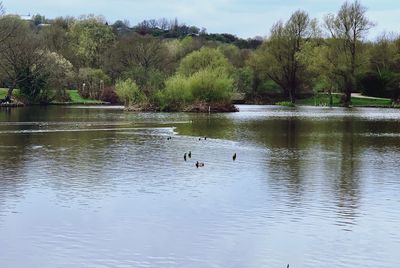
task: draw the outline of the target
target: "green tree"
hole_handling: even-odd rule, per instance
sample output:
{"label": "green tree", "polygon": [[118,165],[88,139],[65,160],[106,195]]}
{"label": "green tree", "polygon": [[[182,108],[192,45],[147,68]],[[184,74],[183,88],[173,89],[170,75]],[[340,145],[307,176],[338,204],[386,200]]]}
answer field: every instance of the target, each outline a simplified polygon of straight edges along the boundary
{"label": "green tree", "polygon": [[126,79],[128,80],[121,80],[117,82],[115,87],[116,89],[116,94],[118,95],[119,99],[123,101],[125,106],[127,107],[134,104],[139,104],[146,100],[145,96],[140,90],[136,83],[132,80],[130,79]]}
{"label": "green tree", "polygon": [[344,77],[344,94],[343,105],[348,107],[351,103],[351,93],[355,90],[357,73],[362,65],[366,63],[362,59],[363,54],[362,52],[363,46],[361,42],[368,32],[374,25],[366,16],[366,8],[361,5],[359,1],[356,1],[352,3],[346,1],[341,7],[337,15],[329,14],[325,19],[325,26],[331,37],[332,41],[328,43],[331,48],[340,58],[340,64],[335,64],[335,59],[333,62],[333,67],[340,70],[341,76]]}
{"label": "green tree", "polygon": [[202,48],[201,50],[192,52],[183,59],[180,64],[177,71],[180,74],[186,76],[190,76],[197,72],[205,69],[209,69],[217,71],[225,72],[226,74],[230,74],[233,69],[226,57],[217,49],[207,48]]}
{"label": "green tree", "polygon": [[106,24],[104,19],[100,17],[88,17],[81,20],[75,21],[70,28],[69,32],[72,44],[71,44],[74,51],[79,60],[79,66],[83,66],[95,68],[101,67],[104,61],[104,54],[107,49],[110,48],[114,41],[115,37],[111,27]]}
{"label": "green tree", "polygon": [[9,88],[8,95],[11,98],[14,89],[18,87],[23,95],[31,102],[36,102],[41,90],[45,84],[46,68],[46,64],[45,51],[41,49],[42,45],[40,38],[32,32],[28,23],[21,20],[17,17],[11,16],[5,16],[0,18],[0,29],[8,33],[0,44],[0,74],[2,81],[7,83]]}
{"label": "green tree", "polygon": [[87,68],[81,68],[78,75],[79,81],[79,94],[83,97],[93,99],[99,99],[102,92],[106,85],[110,83],[110,78],[105,74],[103,70],[99,69]]}
{"label": "green tree", "polygon": [[297,56],[312,36],[312,27],[313,23],[306,12],[302,11],[296,11],[286,23],[278,22],[272,27],[269,39],[260,46],[255,53],[251,55],[250,64],[259,72],[264,72],[266,76],[280,86],[285,97],[289,98],[291,102],[295,102],[296,96],[304,81],[302,74],[305,68],[298,59]]}
{"label": "green tree", "polygon": [[141,36],[134,34],[122,38],[122,39],[117,42],[116,46],[109,50],[107,54],[107,60],[104,68],[114,80],[121,78],[125,79],[130,78],[136,82],[140,88],[147,96],[151,95],[163,86],[164,77],[164,73],[168,71],[170,63],[167,50],[163,43],[160,39],[149,36]]}
{"label": "green tree", "polygon": [[178,110],[188,104],[193,102],[220,103],[230,103],[234,87],[234,80],[231,75],[233,68],[221,52],[216,49],[204,48],[199,51],[192,52],[182,60],[176,74],[167,80],[165,89],[157,93],[157,99],[162,110]]}

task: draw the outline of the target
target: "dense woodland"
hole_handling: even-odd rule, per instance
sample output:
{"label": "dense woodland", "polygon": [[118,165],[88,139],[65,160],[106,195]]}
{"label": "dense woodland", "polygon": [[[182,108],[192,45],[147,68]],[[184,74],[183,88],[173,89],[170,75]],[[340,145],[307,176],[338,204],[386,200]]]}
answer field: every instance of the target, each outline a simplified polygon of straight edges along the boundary
{"label": "dense woodland", "polygon": [[400,91],[400,36],[393,33],[384,33],[375,40],[366,39],[368,32],[375,24],[366,17],[366,9],[359,1],[344,3],[337,13],[328,15],[321,21],[312,18],[304,11],[298,10],[286,21],[279,21],[274,24],[267,38],[242,39],[230,34],[210,34],[204,29],[180,23],[176,20],[161,19],[144,21],[133,27],[126,21],[119,20],[111,24],[100,16],[64,17],[48,19],[40,15],[33,16],[31,20],[24,20],[17,16],[7,14],[4,7],[0,5],[0,87],[8,88],[8,97],[28,103],[46,103],[69,100],[68,89],[77,89],[82,97],[102,100],[113,103],[123,103],[127,106],[144,106],[167,111],[181,110],[194,103],[230,103],[234,93],[242,93],[248,102],[266,102],[270,100],[285,100],[293,103],[303,96],[321,93],[341,93],[343,106],[351,105],[351,93],[360,91],[369,96],[386,97],[398,102]]}

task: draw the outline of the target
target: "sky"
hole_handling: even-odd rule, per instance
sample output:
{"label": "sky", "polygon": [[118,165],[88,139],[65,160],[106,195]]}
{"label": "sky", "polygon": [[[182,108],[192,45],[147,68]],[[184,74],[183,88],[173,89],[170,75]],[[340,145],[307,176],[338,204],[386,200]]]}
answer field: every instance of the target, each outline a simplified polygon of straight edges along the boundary
{"label": "sky", "polygon": [[[156,19],[164,17],[170,19],[178,18],[179,22],[206,28],[208,33],[231,33],[243,38],[259,36],[266,37],[272,25],[279,20],[287,20],[293,12],[299,9],[307,11],[311,17],[321,19],[328,13],[336,13],[344,1],[330,0],[198,0],[88,0],[2,0],[7,13],[12,14],[26,15],[38,14],[45,15],[48,19],[67,15],[76,16],[88,14],[103,15],[111,23],[119,19],[127,19],[133,25],[145,19]],[[400,33],[400,0],[362,0],[361,3],[368,9],[367,16],[378,25],[371,30],[368,39],[375,39],[382,31]]]}

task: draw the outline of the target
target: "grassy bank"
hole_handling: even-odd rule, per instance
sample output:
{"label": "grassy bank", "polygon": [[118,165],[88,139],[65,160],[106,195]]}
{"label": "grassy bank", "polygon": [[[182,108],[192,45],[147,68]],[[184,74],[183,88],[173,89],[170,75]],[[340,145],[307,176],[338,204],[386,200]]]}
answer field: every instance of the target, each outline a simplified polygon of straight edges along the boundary
{"label": "grassy bank", "polygon": [[7,89],[3,88],[0,88],[0,99],[4,99],[6,97],[7,93]]}
{"label": "grassy bank", "polygon": [[70,98],[70,102],[67,103],[70,104],[105,104],[105,102],[99,100],[95,100],[87,99],[83,98],[79,95],[78,90],[68,90],[67,92]]}
{"label": "grassy bank", "polygon": [[[357,107],[391,107],[393,102],[389,99],[373,99],[375,98],[368,99],[364,98],[352,97],[352,106]],[[317,95],[319,96],[303,99],[297,100],[296,103],[297,105],[308,106],[329,106],[329,96],[327,95]],[[333,107],[337,107],[341,106],[340,101],[340,95],[336,94],[332,94]]]}
{"label": "grassy bank", "polygon": [[[70,98],[70,102],[53,102],[49,104],[53,104],[66,105],[72,104],[70,105],[83,104],[106,104],[108,103],[99,100],[95,100],[87,99],[83,98],[79,95],[78,90],[67,90],[67,92]],[[6,97],[8,90],[7,88],[0,88],[0,99],[4,99]],[[17,98],[18,100],[19,91],[18,89],[14,89],[13,94],[13,96]]]}

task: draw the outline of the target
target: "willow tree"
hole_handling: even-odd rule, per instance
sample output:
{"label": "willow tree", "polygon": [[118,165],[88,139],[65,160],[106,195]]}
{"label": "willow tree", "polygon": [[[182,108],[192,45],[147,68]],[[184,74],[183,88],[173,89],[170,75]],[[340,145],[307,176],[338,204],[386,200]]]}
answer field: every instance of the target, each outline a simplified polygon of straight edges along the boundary
{"label": "willow tree", "polygon": [[362,59],[362,41],[368,32],[374,25],[366,16],[367,9],[357,1],[351,3],[346,1],[341,7],[336,15],[330,14],[325,17],[325,27],[328,31],[333,41],[328,43],[333,50],[337,51],[341,59],[340,65],[336,64],[338,68],[342,68],[341,75],[344,81],[344,93],[343,105],[347,106],[351,105],[351,94],[355,88],[357,72],[364,63]]}
{"label": "willow tree", "polygon": [[250,62],[254,69],[264,72],[268,78],[274,81],[283,91],[284,96],[290,99],[291,102],[295,102],[298,91],[301,87],[302,83],[301,74],[305,68],[297,58],[298,53],[303,49],[305,43],[309,41],[312,32],[311,29],[313,22],[307,13],[299,10],[292,14],[289,20],[285,24],[281,21],[277,23],[272,27],[269,39],[254,53]]}

